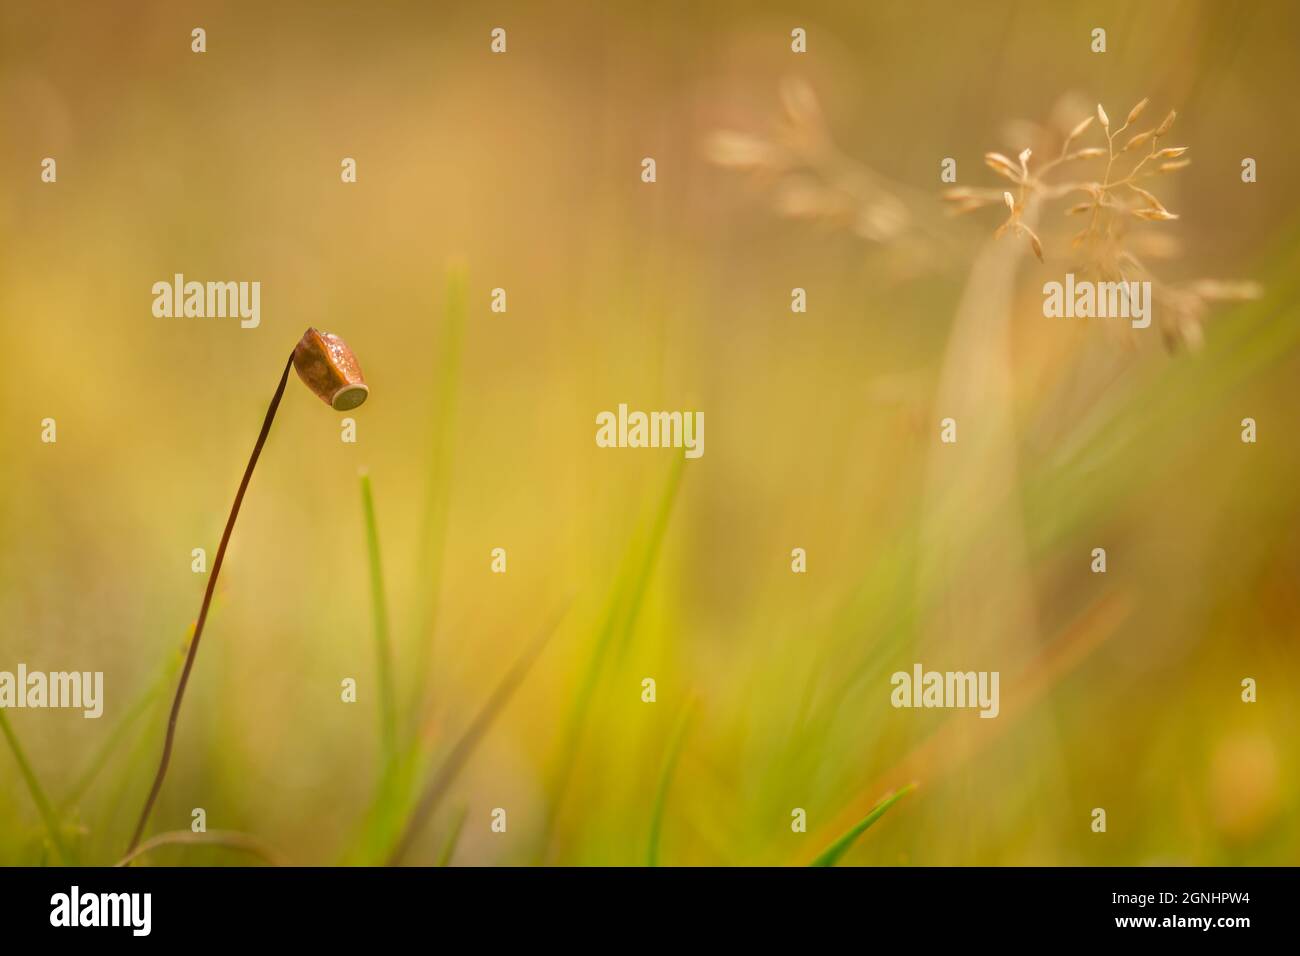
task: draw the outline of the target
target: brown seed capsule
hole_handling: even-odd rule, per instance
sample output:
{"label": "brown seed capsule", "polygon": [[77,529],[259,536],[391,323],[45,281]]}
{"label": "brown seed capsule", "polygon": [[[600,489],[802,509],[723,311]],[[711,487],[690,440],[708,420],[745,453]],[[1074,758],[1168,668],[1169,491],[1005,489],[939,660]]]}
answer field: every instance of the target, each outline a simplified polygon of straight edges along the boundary
{"label": "brown seed capsule", "polygon": [[301,380],[325,402],[340,411],[353,409],[361,405],[368,397],[368,387],[354,355],[342,339],[331,333],[322,333],[310,327],[293,351],[293,364]]}

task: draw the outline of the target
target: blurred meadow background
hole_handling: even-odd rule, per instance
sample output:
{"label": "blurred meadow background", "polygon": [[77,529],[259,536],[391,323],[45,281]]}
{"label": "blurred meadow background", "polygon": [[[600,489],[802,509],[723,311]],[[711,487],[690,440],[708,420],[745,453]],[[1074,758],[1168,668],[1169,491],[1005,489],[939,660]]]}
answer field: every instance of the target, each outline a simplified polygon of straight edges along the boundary
{"label": "blurred meadow background", "polygon": [[[1295,177],[1298,8],[1285,2],[522,4],[51,2],[0,7],[0,333],[0,669],[104,671],[105,714],[11,709],[0,759],[0,864],[109,863],[121,858],[156,765],[178,666],[206,579],[190,570],[192,548],[214,550],[284,358],[309,324],[341,335],[356,352],[372,390],[348,445],[334,413],[293,380],[244,503],[180,720],[178,748],[149,832],[189,831],[192,810],[297,864],[384,863],[432,779],[442,782],[401,859],[408,864],[807,864],[898,787],[917,784],[841,857],[844,864],[1293,864],[1300,860],[1300,647],[1300,186]],[[1154,272],[1173,286],[1205,279],[1258,283],[1256,299],[1157,309],[1152,329],[1118,337],[1119,322],[1043,318],[1041,285],[1068,272],[1070,227],[1059,201],[1041,209],[1042,264],[1016,236],[992,240],[1004,207],[946,216],[939,162],[957,159],[957,186],[1004,188],[982,156],[1050,142],[1103,103],[1116,121],[1145,96],[1193,162],[1154,191],[1181,219],[1141,225]],[[918,661],[935,670],[1000,670],[1002,714],[891,708],[889,675]],[[594,415],[618,407],[705,411],[705,454],[597,448]],[[151,284],[180,272],[190,279],[262,282],[262,323],[153,317]],[[142,864],[256,863],[236,846],[197,844],[155,848]],[[534,665],[479,734],[473,721],[532,642],[550,634]],[[388,633],[393,720],[385,736],[378,637]],[[380,569],[374,576],[358,473],[369,474]],[[939,444],[939,420],[958,419],[958,444]],[[358,183],[340,183],[341,158],[357,159]],[[1257,159],[1259,183],[1241,183],[1241,158]],[[1089,573],[1095,547],[1107,548],[1108,573]],[[1258,680],[1258,703],[1240,701],[1242,678]],[[1259,443],[1240,442],[1245,416],[1258,421]],[[207,53],[189,51],[193,27],[207,29]],[[45,156],[58,160],[56,185],[39,180]],[[793,287],[807,289],[807,313],[790,312]],[[57,419],[57,444],[40,442],[43,418]],[[808,573],[790,572],[794,547],[807,549]],[[488,50],[496,26],[507,29],[507,54]],[[1090,52],[1093,28],[1107,29],[1107,53]],[[807,30],[807,54],[791,52],[792,28]],[[657,183],[641,182],[642,157],[657,160]],[[490,573],[496,547],[507,549],[508,573]],[[507,313],[489,310],[495,287],[508,291]],[[508,832],[489,830],[496,807],[508,810]]]}

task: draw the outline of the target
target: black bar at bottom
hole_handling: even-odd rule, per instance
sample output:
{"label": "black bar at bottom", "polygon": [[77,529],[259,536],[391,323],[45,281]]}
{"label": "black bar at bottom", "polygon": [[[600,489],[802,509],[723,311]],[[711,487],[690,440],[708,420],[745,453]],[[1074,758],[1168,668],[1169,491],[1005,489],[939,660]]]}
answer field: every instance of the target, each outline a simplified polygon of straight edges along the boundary
{"label": "black bar at bottom", "polygon": [[1012,868],[660,869],[163,869],[10,869],[0,870],[0,921],[6,941],[78,935],[81,942],[153,940],[168,944],[290,940],[296,945],[407,939],[445,945],[518,939],[532,944],[589,942],[604,947],[643,938],[648,941],[792,942],[806,948],[829,932],[884,942],[902,932],[925,945],[948,939],[982,944],[1060,936],[1173,942],[1204,940],[1230,945],[1259,932],[1271,936],[1291,929],[1297,883],[1295,869],[1215,868]]}

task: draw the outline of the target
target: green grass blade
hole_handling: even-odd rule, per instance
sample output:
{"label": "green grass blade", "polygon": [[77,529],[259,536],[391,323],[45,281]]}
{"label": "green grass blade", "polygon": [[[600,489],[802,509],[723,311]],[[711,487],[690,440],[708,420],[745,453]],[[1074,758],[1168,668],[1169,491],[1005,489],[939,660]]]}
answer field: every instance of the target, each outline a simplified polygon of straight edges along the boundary
{"label": "green grass blade", "polygon": [[[444,309],[435,344],[433,421],[426,514],[418,548],[416,565],[423,573],[420,590],[427,598],[414,623],[408,681],[404,681],[401,693],[410,702],[404,742],[394,742],[394,755],[384,775],[357,845],[345,857],[345,862],[371,864],[384,860],[413,810],[415,783],[424,773],[431,756],[418,733],[419,721],[426,719],[433,705],[432,681],[435,637],[443,572],[445,540],[449,514],[452,455],[462,348],[467,312],[467,277],[463,263],[451,262],[446,269]],[[372,577],[378,572],[377,554],[371,565]],[[368,516],[368,528],[374,523]]]}
{"label": "green grass blade", "polygon": [[463,826],[468,811],[468,807],[462,806],[456,814],[450,831],[440,851],[435,866],[440,867],[445,867],[449,865],[455,851]]}
{"label": "green grass blade", "polygon": [[815,867],[830,867],[835,865],[852,846],[861,834],[876,822],[899,800],[915,787],[909,784],[881,801],[857,824],[834,842],[809,865]]}
{"label": "green grass blade", "polygon": [[671,735],[656,790],[652,811],[647,856],[647,866],[654,867],[658,865],[659,848],[663,819],[667,801],[667,797],[690,722],[694,703],[693,699],[688,699],[684,706]]}
{"label": "green grass blade", "polygon": [[381,778],[388,779],[397,758],[397,714],[388,613],[372,487],[369,475],[363,472],[360,478],[360,486],[365,526],[372,600],[374,640],[376,645],[382,763]]}
{"label": "green grass blade", "polygon": [[398,715],[398,694],[395,683],[390,625],[372,484],[369,475],[363,471],[360,477],[360,489],[367,548],[378,686],[380,755],[378,778],[372,804],[363,824],[360,845],[351,852],[346,861],[367,864],[379,859],[399,833],[409,809],[416,757],[415,751],[404,753],[399,742]]}
{"label": "green grass blade", "polygon": [[428,764],[428,755],[414,745],[402,752],[386,771],[381,768],[381,775],[369,807],[358,824],[357,832],[340,859],[342,865],[372,866],[381,864],[404,827],[413,807],[415,783]]}
{"label": "green grass blade", "polygon": [[416,702],[426,704],[412,708],[413,719],[426,710],[432,694],[428,683],[432,674],[435,638],[443,573],[445,541],[448,523],[453,458],[452,454],[460,376],[460,367],[467,312],[467,275],[463,264],[454,261],[446,269],[444,314],[434,352],[437,357],[433,373],[435,392],[426,515],[420,541],[417,566],[423,573],[420,591],[427,597],[415,629],[411,671],[414,682],[413,695]]}
{"label": "green grass blade", "polygon": [[158,676],[130,706],[118,720],[103,743],[60,804],[60,810],[65,812],[74,806],[83,798],[137,721],[166,696],[166,692],[183,663],[185,654],[181,650],[160,668]]}
{"label": "green grass blade", "polygon": [[50,840],[61,861],[66,864],[71,860],[67,847],[63,840],[60,821],[39,782],[32,767],[28,761],[10,724],[4,709],[0,707],[0,730],[6,739],[18,765],[25,782],[43,820]]}
{"label": "green grass blade", "polygon": [[684,472],[685,458],[679,458],[674,461],[667,486],[654,517],[647,543],[633,574],[630,590],[626,597],[623,612],[617,632],[619,639],[619,652],[625,650],[635,624],[660,552]]}
{"label": "green grass blade", "polygon": [[399,840],[388,858],[388,865],[397,866],[412,847],[424,826],[463,767],[475,752],[479,744],[528,674],[536,660],[567,615],[568,602],[541,633],[520,655],[472,720],[441,764],[428,780]]}
{"label": "green grass blade", "polygon": [[551,801],[540,842],[543,855],[548,852],[552,833],[562,806],[581,741],[592,699],[610,647],[614,644],[624,645],[634,626],[642,598],[648,586],[660,545],[664,536],[684,471],[684,458],[676,458],[645,541],[633,541],[623,561],[609,605],[567,720],[550,785]]}

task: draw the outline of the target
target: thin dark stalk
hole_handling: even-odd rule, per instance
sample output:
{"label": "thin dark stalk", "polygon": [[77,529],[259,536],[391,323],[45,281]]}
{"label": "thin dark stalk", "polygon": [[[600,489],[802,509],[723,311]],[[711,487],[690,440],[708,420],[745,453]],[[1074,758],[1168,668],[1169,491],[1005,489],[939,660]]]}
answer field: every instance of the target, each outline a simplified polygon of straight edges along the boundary
{"label": "thin dark stalk", "polygon": [[292,352],[275,391],[233,503],[216,555],[184,666],[170,712],[164,746],[159,766],[126,854],[128,860],[139,844],[153,807],[159,794],[171,757],[179,711],[196,656],[208,612],[230,537],[254,469],[267,438],[283,395],[293,360]]}

